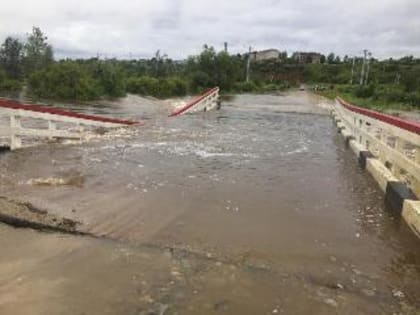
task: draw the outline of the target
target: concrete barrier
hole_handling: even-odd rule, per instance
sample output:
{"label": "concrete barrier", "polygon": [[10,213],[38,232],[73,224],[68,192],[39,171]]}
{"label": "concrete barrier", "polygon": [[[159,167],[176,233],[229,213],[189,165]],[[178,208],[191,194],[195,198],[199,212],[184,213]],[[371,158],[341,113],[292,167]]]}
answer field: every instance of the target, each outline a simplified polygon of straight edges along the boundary
{"label": "concrete barrier", "polygon": [[338,97],[332,115],[339,131],[343,136],[351,149],[358,158],[360,166],[368,171],[378,184],[385,195],[385,202],[395,214],[401,216],[416,235],[420,238],[420,202],[418,198],[420,194],[420,124],[404,120],[370,110],[364,109],[348,103]]}
{"label": "concrete barrier", "polygon": [[206,112],[215,109],[220,109],[221,104],[219,94],[219,88],[217,87],[207,91],[203,94],[199,96],[183,106],[177,109],[168,116],[173,117],[182,115],[186,113],[199,112]]}
{"label": "concrete barrier", "polygon": [[419,224],[420,220],[420,201],[406,200],[405,199],[402,212],[402,216],[409,226],[418,237],[420,238],[420,228]]}
{"label": "concrete barrier", "polygon": [[[39,105],[22,104],[11,100],[4,99],[0,99],[0,114],[7,115],[11,124],[7,127],[0,127],[0,137],[6,137],[10,139],[10,149],[14,150],[22,147],[22,137],[46,138],[51,139],[57,138],[72,139],[83,139],[83,133],[81,128],[76,132],[70,132],[67,130],[61,130],[57,129],[57,122],[70,123],[78,126],[82,125],[108,128],[112,128],[135,125],[140,123],[136,121],[125,120],[79,113],[66,110]],[[21,118],[28,118],[44,120],[48,123],[48,129],[34,129],[24,128],[21,123]]]}

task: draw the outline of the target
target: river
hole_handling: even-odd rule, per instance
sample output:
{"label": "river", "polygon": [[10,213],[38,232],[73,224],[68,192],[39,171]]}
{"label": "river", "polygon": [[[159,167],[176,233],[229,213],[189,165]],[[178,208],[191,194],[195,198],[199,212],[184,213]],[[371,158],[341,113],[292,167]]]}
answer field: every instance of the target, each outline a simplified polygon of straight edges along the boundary
{"label": "river", "polygon": [[[118,102],[110,102],[101,106],[75,107],[86,112],[142,120],[145,124],[133,128],[115,130],[80,144],[46,144],[0,155],[0,196],[28,202],[55,215],[80,222],[79,230],[92,235],[88,237],[40,232],[0,225],[0,314],[341,314],[415,314],[420,308],[420,243],[403,223],[385,209],[382,193],[368,174],[360,169],[354,156],[346,147],[325,108],[321,107],[317,98],[303,91],[279,95],[239,95],[227,98],[221,111],[168,118],[168,104],[130,96]],[[70,179],[62,186],[57,179]]]}

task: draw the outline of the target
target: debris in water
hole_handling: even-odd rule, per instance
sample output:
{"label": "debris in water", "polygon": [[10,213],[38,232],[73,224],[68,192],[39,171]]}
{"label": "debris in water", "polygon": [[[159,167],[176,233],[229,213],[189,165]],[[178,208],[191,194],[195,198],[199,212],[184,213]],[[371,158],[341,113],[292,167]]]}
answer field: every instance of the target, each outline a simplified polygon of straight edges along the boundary
{"label": "debris in water", "polygon": [[364,294],[367,296],[371,297],[375,295],[375,294],[374,290],[367,289],[363,289],[362,292]]}
{"label": "debris in water", "polygon": [[392,290],[393,296],[397,298],[402,299],[406,296],[405,295],[402,291],[398,290],[394,290],[396,289]]}
{"label": "debris in water", "polygon": [[85,181],[85,177],[81,175],[75,175],[77,176],[61,177],[56,177],[40,178],[36,178],[28,180],[27,183],[28,185],[49,186],[71,186],[82,187]]}
{"label": "debris in water", "polygon": [[337,307],[338,305],[338,304],[335,300],[331,298],[328,298],[324,300],[324,303],[333,307]]}

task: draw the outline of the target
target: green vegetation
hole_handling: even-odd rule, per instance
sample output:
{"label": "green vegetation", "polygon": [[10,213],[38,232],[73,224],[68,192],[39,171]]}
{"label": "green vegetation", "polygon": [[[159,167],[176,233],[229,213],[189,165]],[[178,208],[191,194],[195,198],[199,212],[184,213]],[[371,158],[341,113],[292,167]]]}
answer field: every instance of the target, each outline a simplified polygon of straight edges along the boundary
{"label": "green vegetation", "polygon": [[146,76],[141,77],[132,77],[127,80],[127,92],[134,94],[154,96],[163,98],[166,97],[177,96],[181,96],[186,95],[187,91],[187,86],[186,82],[179,78],[158,79]]}
{"label": "green vegetation", "polygon": [[[390,108],[407,110],[420,108],[420,59],[416,59],[410,56],[402,58],[398,60],[389,59],[384,61],[372,60],[369,71],[369,79],[360,86],[361,59],[356,60],[355,67],[352,66],[352,60],[347,60],[338,64],[310,65],[306,67],[305,73],[308,83],[321,87],[318,92],[327,97],[334,98],[339,95],[352,102],[358,105],[379,110],[392,109]],[[352,69],[353,67],[353,79],[352,76]]]}
{"label": "green vegetation", "polygon": [[270,93],[296,87],[303,83],[323,87],[319,92],[328,97],[342,96],[363,106],[379,108],[420,108],[420,59],[405,57],[398,60],[391,59],[380,61],[371,58],[369,66],[369,76],[360,86],[361,58],[354,60],[346,56],[342,58],[332,53],[327,56],[319,56],[320,64],[302,64],[294,56],[288,57],[286,52],[281,52],[278,59],[251,62],[249,72],[250,81],[246,81],[248,55],[231,55],[224,51],[218,52],[212,47],[205,45],[201,53],[182,61],[174,61],[158,50],[152,59],[123,60],[111,59],[102,60],[98,58],[54,61],[53,50],[47,38],[38,27],[34,27],[25,41],[11,37],[6,38],[0,48],[0,92],[19,92],[25,85],[29,94],[35,98],[84,101],[105,98],[123,97],[127,93],[164,98],[198,93],[208,88],[219,86],[224,93]]}
{"label": "green vegetation", "polygon": [[361,87],[357,85],[342,84],[338,85],[329,86],[324,89],[318,91],[318,93],[330,99],[334,99],[339,96],[356,105],[381,111],[389,109],[410,110],[419,109],[420,99],[420,92],[412,93],[405,93],[402,88],[388,85],[377,85],[371,84],[366,87]]}
{"label": "green vegetation", "polygon": [[38,97],[43,98],[74,100],[92,100],[100,96],[100,90],[98,82],[94,81],[88,71],[76,63],[72,62],[65,62],[57,64],[51,65],[47,69],[38,71],[31,74],[28,80],[28,84],[31,88],[31,92]]}

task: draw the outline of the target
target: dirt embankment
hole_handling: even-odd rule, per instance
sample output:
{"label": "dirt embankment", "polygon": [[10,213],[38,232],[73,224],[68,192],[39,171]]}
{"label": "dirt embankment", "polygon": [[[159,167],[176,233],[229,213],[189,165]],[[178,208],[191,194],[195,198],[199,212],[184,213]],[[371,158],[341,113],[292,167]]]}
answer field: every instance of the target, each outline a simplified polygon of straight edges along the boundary
{"label": "dirt embankment", "polygon": [[70,219],[58,217],[44,210],[36,208],[32,204],[19,202],[2,197],[0,197],[0,222],[19,228],[30,228],[38,230],[60,232],[74,234],[85,234],[77,230],[77,228],[81,223]]}

